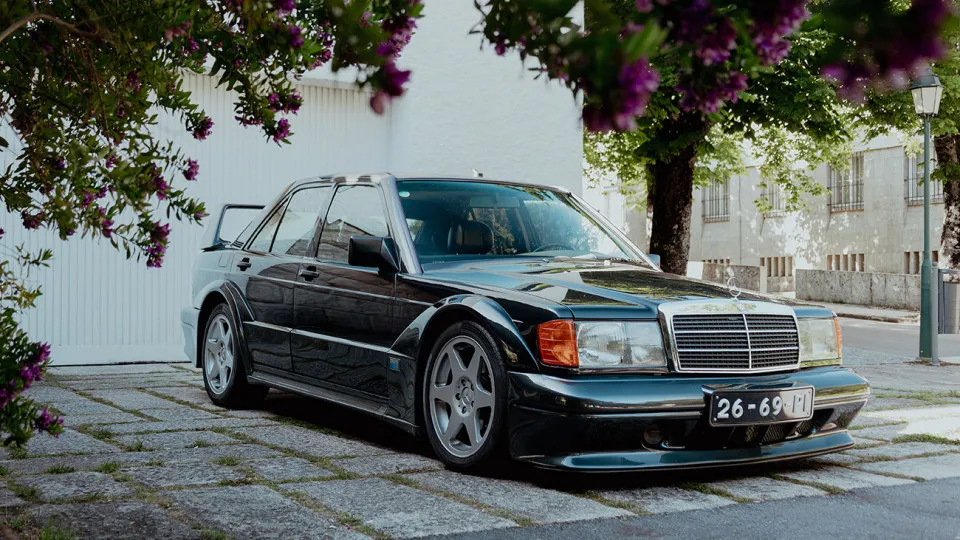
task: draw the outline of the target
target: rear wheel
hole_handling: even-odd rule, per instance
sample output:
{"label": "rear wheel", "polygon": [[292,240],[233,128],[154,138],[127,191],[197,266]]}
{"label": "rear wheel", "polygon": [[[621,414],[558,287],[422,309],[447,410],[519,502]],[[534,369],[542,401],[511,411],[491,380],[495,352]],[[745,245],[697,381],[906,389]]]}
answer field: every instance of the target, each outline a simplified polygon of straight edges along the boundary
{"label": "rear wheel", "polygon": [[480,325],[468,320],[451,326],[438,338],[424,373],[423,395],[424,417],[429,440],[436,454],[447,466],[457,469],[477,468],[489,460],[500,446],[506,415],[506,392],[507,378],[499,348],[491,335]]}
{"label": "rear wheel", "polygon": [[225,304],[221,304],[212,309],[204,331],[202,354],[204,384],[209,397],[215,404],[230,408],[244,408],[256,406],[266,395],[269,389],[264,386],[257,386],[249,384],[239,357],[239,344],[230,313]]}

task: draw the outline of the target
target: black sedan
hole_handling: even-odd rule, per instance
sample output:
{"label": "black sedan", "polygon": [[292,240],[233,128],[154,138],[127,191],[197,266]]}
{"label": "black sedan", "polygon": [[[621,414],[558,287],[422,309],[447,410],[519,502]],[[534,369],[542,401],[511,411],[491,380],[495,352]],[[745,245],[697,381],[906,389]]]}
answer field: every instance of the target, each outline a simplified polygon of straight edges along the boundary
{"label": "black sedan", "polygon": [[254,407],[272,387],[334,402],[375,415],[413,434],[425,434],[439,458],[452,468],[475,468],[503,448],[514,458],[545,467],[598,471],[726,465],[797,458],[840,450],[854,445],[847,428],[870,394],[866,381],[841,365],[841,335],[831,311],[747,294],[738,290],[665,273],[604,218],[566,190],[534,185],[478,179],[399,178],[389,175],[323,177],[295,182],[233,239],[221,239],[221,226],[234,208],[227,206],[196,264],[192,304],[181,313],[187,354],[202,369],[207,392],[215,403],[229,407]]}

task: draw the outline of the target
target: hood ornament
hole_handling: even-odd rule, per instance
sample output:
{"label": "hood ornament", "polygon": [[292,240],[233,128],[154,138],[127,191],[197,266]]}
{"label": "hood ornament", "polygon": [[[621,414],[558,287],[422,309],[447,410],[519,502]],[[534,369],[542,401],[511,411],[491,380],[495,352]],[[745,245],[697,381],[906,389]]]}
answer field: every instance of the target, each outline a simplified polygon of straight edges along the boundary
{"label": "hood ornament", "polygon": [[741,303],[740,298],[742,291],[736,278],[732,270],[728,266],[727,272],[728,278],[726,283],[727,285],[728,291],[732,297],[736,306],[742,313],[747,308]]}

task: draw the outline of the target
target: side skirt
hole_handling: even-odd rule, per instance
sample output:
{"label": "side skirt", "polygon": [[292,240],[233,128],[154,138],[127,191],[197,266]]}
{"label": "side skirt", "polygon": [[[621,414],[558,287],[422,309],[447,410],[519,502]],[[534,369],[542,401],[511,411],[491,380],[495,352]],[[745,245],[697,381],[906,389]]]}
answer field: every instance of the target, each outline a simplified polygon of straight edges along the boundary
{"label": "side skirt", "polygon": [[416,426],[404,420],[385,415],[386,404],[376,403],[334,390],[262,371],[255,371],[247,376],[249,383],[267,386],[335,404],[372,415],[379,419],[395,426],[412,435],[417,433]]}

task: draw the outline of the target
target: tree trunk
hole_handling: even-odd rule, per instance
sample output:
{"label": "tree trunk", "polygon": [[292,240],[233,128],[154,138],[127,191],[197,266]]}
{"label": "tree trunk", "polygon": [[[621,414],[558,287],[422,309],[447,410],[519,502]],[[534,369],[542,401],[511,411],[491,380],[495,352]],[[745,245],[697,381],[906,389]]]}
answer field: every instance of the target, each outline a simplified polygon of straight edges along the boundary
{"label": "tree trunk", "polygon": [[688,141],[669,155],[651,164],[648,169],[653,185],[653,213],[650,252],[661,256],[661,269],[674,274],[685,275],[690,245],[690,229],[693,195],[694,168],[702,136],[690,136],[699,133],[705,134],[708,125],[700,115],[684,115],[678,118],[666,121],[658,136],[674,141]]}
{"label": "tree trunk", "polygon": [[960,269],[960,154],[960,136],[956,135],[936,136],[934,142],[937,158],[937,167],[943,179],[944,203],[944,219],[941,240],[941,265],[953,269]]}

